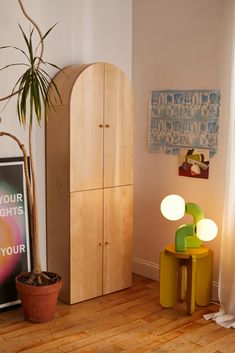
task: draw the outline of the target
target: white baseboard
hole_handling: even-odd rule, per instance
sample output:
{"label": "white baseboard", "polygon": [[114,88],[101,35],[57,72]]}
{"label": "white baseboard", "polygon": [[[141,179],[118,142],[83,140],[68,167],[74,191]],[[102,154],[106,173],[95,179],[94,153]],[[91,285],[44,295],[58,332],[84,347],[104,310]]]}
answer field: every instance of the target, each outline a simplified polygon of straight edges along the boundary
{"label": "white baseboard", "polygon": [[132,271],[135,273],[154,280],[159,281],[159,271],[160,267],[159,264],[158,264],[148,261],[138,258],[134,258],[136,257],[132,258]]}
{"label": "white baseboard", "polygon": [[213,281],[212,284],[212,301],[218,303],[219,303],[218,290],[219,285],[218,282]]}
{"label": "white baseboard", "polygon": [[[144,259],[133,257],[132,260],[132,269],[133,273],[135,273],[154,280],[159,281],[159,272],[160,266],[159,264],[144,260]],[[212,286],[212,299],[213,301],[218,302],[218,282],[213,281]]]}

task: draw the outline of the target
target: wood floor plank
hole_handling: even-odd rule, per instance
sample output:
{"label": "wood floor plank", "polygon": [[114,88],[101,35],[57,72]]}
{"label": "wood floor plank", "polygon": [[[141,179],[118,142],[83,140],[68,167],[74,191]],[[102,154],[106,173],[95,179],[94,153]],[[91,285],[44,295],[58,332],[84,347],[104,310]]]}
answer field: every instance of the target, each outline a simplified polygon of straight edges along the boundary
{"label": "wood floor plank", "polygon": [[187,315],[185,303],[180,303],[169,309],[163,309],[159,303],[159,283],[144,277],[133,275],[133,286],[129,289],[114,293],[78,304],[70,305],[58,302],[56,315],[53,321],[43,324],[34,324],[24,321],[21,309],[16,309],[0,314],[0,353],[117,353],[147,353],[154,352],[163,353],[170,352],[187,353],[191,352],[198,353],[235,353],[235,330],[222,328],[213,322],[202,319],[204,314],[218,310],[218,306],[213,304],[204,308],[197,307],[193,315]]}

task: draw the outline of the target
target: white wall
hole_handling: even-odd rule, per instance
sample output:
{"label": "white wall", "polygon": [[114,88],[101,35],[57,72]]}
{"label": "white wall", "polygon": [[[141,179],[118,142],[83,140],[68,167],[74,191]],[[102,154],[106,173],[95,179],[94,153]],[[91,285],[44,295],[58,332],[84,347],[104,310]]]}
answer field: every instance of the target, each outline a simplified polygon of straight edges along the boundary
{"label": "white wall", "polygon": [[[166,221],[160,213],[159,205],[164,196],[174,192],[181,195],[188,201],[198,203],[204,210],[207,216],[215,220],[221,231],[224,195],[226,154],[226,145],[229,93],[229,80],[231,40],[231,16],[232,0],[133,0],[133,82],[136,100],[135,191],[134,252],[134,270],[155,278],[159,267],[159,252],[166,244],[174,242],[174,236],[176,227],[184,222],[189,223],[193,222],[190,218],[183,221],[175,222]],[[150,91],[160,89],[221,89],[222,97],[222,104],[220,122],[219,151],[210,163],[210,174],[208,180],[187,178],[178,176],[178,157],[161,154],[150,154],[147,147],[148,131],[148,100]],[[215,251],[215,266],[214,281],[218,280],[220,233],[216,240],[207,244]]]}
{"label": "white wall", "polygon": [[[132,0],[28,0],[24,0],[24,5],[28,13],[36,22],[43,32],[57,22],[59,23],[46,40],[45,59],[56,64],[61,67],[76,63],[88,63],[100,61],[110,62],[120,67],[131,78],[132,49]],[[37,183],[39,199],[39,216],[41,235],[41,249],[43,260],[43,267],[46,268],[46,244],[45,211],[45,172],[44,127],[36,128],[34,134],[34,140],[35,160],[38,178]],[[22,24],[25,30],[29,29],[29,24],[22,14],[17,1],[1,0],[0,23],[0,45],[11,45],[22,46],[22,40],[19,33],[18,23]],[[0,113],[2,119],[0,130],[5,130],[14,133],[27,144],[27,131],[20,127],[16,115],[15,99],[12,99],[4,111]],[[17,72],[9,70],[5,72],[0,72],[1,81],[0,90],[0,97],[4,96],[9,93],[16,78]],[[20,152],[16,145],[6,138],[0,138],[0,158],[7,157],[19,156]],[[13,51],[8,51],[6,55],[0,51],[0,67],[1,67],[16,59],[18,61],[20,57],[15,57]],[[51,69],[49,73],[53,76],[56,70]],[[0,107],[4,106],[3,102]]]}

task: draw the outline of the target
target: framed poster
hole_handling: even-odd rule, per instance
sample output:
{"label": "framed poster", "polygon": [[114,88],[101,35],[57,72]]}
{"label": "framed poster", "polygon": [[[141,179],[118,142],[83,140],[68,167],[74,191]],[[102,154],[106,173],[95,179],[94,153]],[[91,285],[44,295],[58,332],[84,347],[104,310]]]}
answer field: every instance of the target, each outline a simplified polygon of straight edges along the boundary
{"label": "framed poster", "polygon": [[10,158],[6,159],[0,159],[0,310],[16,304],[20,303],[15,286],[15,277],[21,272],[25,272],[30,271],[31,266],[30,255],[28,213],[26,187],[24,171],[23,158]]}

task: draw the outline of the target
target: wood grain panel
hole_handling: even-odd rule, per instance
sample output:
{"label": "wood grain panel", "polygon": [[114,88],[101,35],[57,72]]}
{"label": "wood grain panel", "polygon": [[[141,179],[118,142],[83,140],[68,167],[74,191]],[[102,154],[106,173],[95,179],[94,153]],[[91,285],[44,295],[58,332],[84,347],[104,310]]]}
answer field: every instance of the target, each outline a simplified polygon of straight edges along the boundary
{"label": "wood grain panel", "polygon": [[150,279],[134,275],[132,288],[71,306],[58,302],[55,319],[47,323],[38,325],[24,321],[22,308],[1,313],[0,328],[1,353],[17,353],[21,352],[34,353],[69,353],[86,353],[113,353],[117,352],[134,353],[151,353],[155,352],[168,353],[172,352],[185,353],[193,352],[198,353],[233,353],[235,346],[235,330],[223,328],[212,321],[207,321],[202,318],[204,314],[218,311],[220,306],[213,304],[205,308],[197,307],[194,315],[187,315],[185,303],[179,303],[173,308],[164,310],[159,304],[159,283]]}
{"label": "wood grain panel", "polygon": [[102,245],[103,241],[103,189],[97,190],[87,191],[72,193],[71,197],[71,272],[70,276],[71,294],[70,303],[73,303],[92,298],[97,296],[102,295],[102,263],[103,249]]}
{"label": "wood grain panel", "polygon": [[235,348],[235,330],[223,328],[211,320],[207,321],[202,318],[204,314],[218,311],[220,306],[212,304],[205,308],[197,307],[194,315],[187,315],[185,303],[178,303],[173,309],[163,309],[159,304],[159,283],[150,279],[134,275],[132,288],[70,306],[58,301],[55,319],[47,323],[38,325],[32,324],[24,320],[21,308],[1,313],[0,328],[1,335],[0,340],[0,353],[17,353],[21,352],[34,353],[60,353],[76,352],[111,353],[119,352],[132,353],[151,353],[156,352],[167,353],[171,352],[186,353],[192,352],[199,353],[233,353]]}
{"label": "wood grain panel", "polygon": [[104,63],[89,66],[88,68],[81,73],[73,88],[70,105],[71,127],[70,133],[71,143],[71,191],[85,190],[103,187],[103,86],[104,82],[103,78],[104,72]]}
{"label": "wood grain panel", "polygon": [[70,222],[69,218],[70,208],[69,183],[69,133],[69,128],[68,111],[67,107],[60,106],[57,111],[50,111],[48,121],[46,127],[46,210],[47,242],[47,267],[49,271],[60,273],[63,279],[63,286],[59,296],[62,299],[68,298],[70,294],[69,271],[70,265],[70,250],[69,246],[70,230]]}
{"label": "wood grain panel", "polygon": [[[131,185],[133,181],[133,96],[129,81],[121,71],[113,65],[104,63],[78,66],[74,65],[67,67],[54,78],[62,96],[62,105],[57,105],[57,112],[49,111],[49,118],[50,122],[47,129],[47,189],[48,269],[62,273],[63,285],[60,298],[69,303],[73,303],[131,286],[132,205],[132,196],[133,190]],[[104,185],[116,187],[102,189]]]}
{"label": "wood grain panel", "polygon": [[133,182],[133,139],[134,117],[134,110],[133,93],[127,76],[115,66],[110,64],[105,64],[105,89],[104,93],[105,115],[104,144],[104,187],[132,184]]}
{"label": "wood grain panel", "polygon": [[105,294],[131,286],[131,270],[132,248],[132,238],[133,216],[133,188],[130,184],[130,186],[117,187],[104,189],[104,252],[103,293]]}
{"label": "wood grain panel", "polygon": [[[53,104],[56,105],[61,105],[68,106],[70,103],[71,94],[73,87],[73,86],[81,72],[89,66],[90,65],[71,65],[64,68],[55,75],[54,80],[60,93],[61,98],[62,102],[53,100]],[[53,87],[49,88],[53,90]]]}

